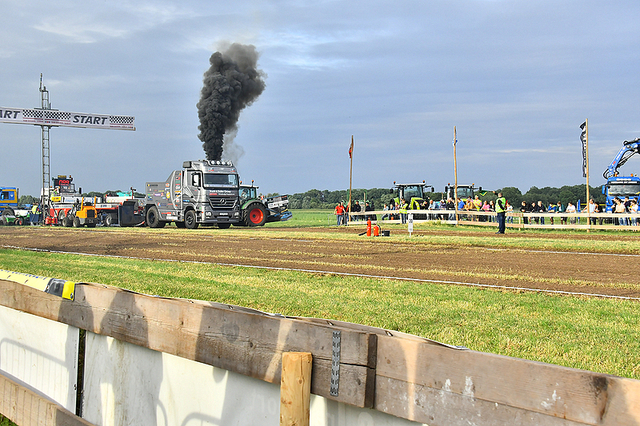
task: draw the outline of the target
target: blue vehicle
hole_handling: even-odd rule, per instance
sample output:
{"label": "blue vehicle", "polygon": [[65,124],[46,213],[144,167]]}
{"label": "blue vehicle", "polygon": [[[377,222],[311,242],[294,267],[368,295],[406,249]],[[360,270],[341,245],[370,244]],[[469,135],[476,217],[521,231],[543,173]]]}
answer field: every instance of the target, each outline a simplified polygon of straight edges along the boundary
{"label": "blue vehicle", "polygon": [[19,198],[18,193],[18,188],[14,187],[0,187],[0,213],[3,215],[13,215],[15,214],[14,210],[18,208],[18,202]]}
{"label": "blue vehicle", "polygon": [[640,177],[632,174],[629,176],[619,176],[618,169],[633,155],[640,152],[640,137],[630,141],[624,141],[623,146],[603,174],[603,176],[607,181],[603,188],[603,193],[606,197],[606,212],[612,212],[613,200],[617,197],[621,199],[625,197],[634,198],[640,196]]}

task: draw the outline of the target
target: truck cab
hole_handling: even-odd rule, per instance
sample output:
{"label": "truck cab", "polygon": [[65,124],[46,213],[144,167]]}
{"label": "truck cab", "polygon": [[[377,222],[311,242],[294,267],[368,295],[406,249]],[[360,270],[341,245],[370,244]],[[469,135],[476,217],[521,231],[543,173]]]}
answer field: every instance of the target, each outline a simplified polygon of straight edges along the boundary
{"label": "truck cab", "polygon": [[14,187],[0,187],[0,212],[4,215],[14,215],[14,209],[18,209],[18,203],[19,199],[18,192],[18,188]]}
{"label": "truck cab", "polygon": [[239,181],[237,171],[231,162],[208,160],[184,161],[182,169],[173,171],[165,182],[146,182],[145,214],[147,225],[153,228],[160,228],[171,222],[175,222],[177,227],[193,229],[197,228],[200,224],[207,225],[217,224],[221,228],[227,228],[232,224],[240,222],[241,214],[239,195]]}
{"label": "truck cab", "polygon": [[640,197],[640,177],[631,175],[626,177],[612,176],[607,179],[607,183],[603,186],[602,191],[606,198],[606,203],[605,212],[611,212],[614,204],[614,200],[616,197],[622,199],[629,197],[630,199]]}
{"label": "truck cab", "polygon": [[611,212],[615,197],[623,199],[625,197],[634,198],[640,196],[640,178],[632,174],[628,176],[620,176],[619,172],[619,168],[627,162],[631,157],[640,152],[640,138],[636,138],[630,141],[624,141],[623,145],[603,174],[603,177],[608,180],[603,186],[602,192],[606,197],[606,203],[605,212]]}

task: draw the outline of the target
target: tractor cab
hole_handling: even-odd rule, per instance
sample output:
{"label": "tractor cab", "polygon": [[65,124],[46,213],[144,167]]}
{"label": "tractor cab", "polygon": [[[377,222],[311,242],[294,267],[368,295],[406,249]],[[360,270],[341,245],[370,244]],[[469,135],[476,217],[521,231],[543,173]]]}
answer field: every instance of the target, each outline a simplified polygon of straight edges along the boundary
{"label": "tractor cab", "polygon": [[254,186],[253,184],[249,186],[250,185],[245,185],[241,184],[239,188],[240,202],[241,205],[245,203],[247,201],[251,199],[258,199],[258,195],[257,193],[258,187]]}
{"label": "tractor cab", "polygon": [[[457,187],[457,198],[458,200],[470,198],[473,199],[476,193],[481,193],[483,187],[475,188],[475,184],[467,185],[469,184],[460,185],[460,183]],[[454,193],[455,189],[455,185],[451,185],[450,182],[444,189],[444,193],[446,198],[455,199]]]}
{"label": "tractor cab", "polygon": [[426,194],[429,187],[433,193],[434,191],[433,186],[427,185],[424,180],[422,183],[408,184],[399,184],[394,181],[394,189],[391,190],[392,193],[395,193],[396,197],[394,200],[396,204],[399,204],[403,198],[408,205],[408,209],[414,209],[416,210],[421,209],[424,202],[427,199]]}

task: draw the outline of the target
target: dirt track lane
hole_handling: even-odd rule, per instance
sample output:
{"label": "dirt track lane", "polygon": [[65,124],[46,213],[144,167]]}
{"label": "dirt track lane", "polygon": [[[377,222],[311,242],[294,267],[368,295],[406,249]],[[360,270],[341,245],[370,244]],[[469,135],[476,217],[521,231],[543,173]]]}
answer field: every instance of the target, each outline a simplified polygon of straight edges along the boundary
{"label": "dirt track lane", "polygon": [[[628,256],[506,249],[421,244],[417,245],[388,238],[345,240],[307,238],[294,239],[282,236],[282,230],[271,228],[267,235],[252,233],[250,229],[237,229],[235,233],[219,232],[215,229],[187,232],[170,227],[162,230],[119,228],[89,229],[16,227],[0,227],[0,245],[49,250],[146,258],[201,261],[206,262],[314,270],[341,273],[350,273],[447,281],[613,295],[640,298],[640,256]],[[615,268],[616,274],[607,273],[608,266],[624,262],[624,268]],[[353,229],[331,229],[313,231],[354,233]]]}

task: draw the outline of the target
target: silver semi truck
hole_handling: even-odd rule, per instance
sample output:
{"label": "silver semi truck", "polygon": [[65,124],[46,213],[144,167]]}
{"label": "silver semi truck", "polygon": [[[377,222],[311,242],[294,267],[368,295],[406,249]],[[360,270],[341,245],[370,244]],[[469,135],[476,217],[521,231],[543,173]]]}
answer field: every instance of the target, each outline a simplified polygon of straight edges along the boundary
{"label": "silver semi truck", "polygon": [[225,161],[200,160],[196,161],[185,161],[181,170],[174,170],[165,182],[146,182],[145,217],[147,225],[152,228],[161,228],[170,222],[175,222],[177,227],[194,229],[201,225],[216,225],[220,228],[229,228],[232,224],[236,224],[243,220],[239,196],[239,182],[237,170],[231,162]]}

